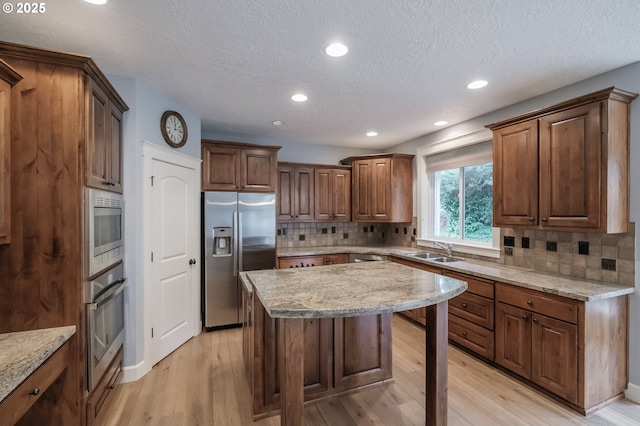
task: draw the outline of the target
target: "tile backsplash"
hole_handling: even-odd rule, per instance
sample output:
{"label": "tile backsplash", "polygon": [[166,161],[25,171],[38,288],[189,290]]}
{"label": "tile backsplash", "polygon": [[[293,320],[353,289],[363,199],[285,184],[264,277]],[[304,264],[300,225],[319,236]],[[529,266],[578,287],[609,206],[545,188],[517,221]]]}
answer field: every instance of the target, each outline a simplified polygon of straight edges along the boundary
{"label": "tile backsplash", "polygon": [[[529,230],[522,230],[507,228],[501,228],[501,258],[495,261],[508,265],[527,267],[537,271],[593,280],[630,285],[635,285],[635,223],[630,223],[628,232],[624,234],[602,234]],[[509,237],[513,237],[513,246],[505,245],[505,241],[509,244]]]}
{"label": "tile backsplash", "polygon": [[[564,275],[571,277],[629,285],[635,285],[635,223],[630,223],[629,232],[624,234],[602,234],[529,230],[501,228],[500,237],[501,257],[497,259],[462,254],[463,257],[480,259],[507,265],[526,267],[540,272]],[[415,239],[417,221],[415,217],[411,223],[363,223],[351,222],[301,223],[278,223],[277,228],[277,243],[279,247],[295,248],[304,247],[375,244],[417,247]]]}

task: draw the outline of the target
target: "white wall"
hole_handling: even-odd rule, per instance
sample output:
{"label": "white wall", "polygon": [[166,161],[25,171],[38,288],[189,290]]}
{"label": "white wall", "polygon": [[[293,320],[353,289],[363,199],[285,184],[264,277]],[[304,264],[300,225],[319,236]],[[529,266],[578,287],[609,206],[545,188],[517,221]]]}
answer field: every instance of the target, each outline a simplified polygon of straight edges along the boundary
{"label": "white wall", "polygon": [[[612,86],[640,94],[640,62],[626,66],[580,82],[543,95],[473,119],[437,132],[426,135],[388,149],[389,152],[398,152],[415,154],[418,147],[470,133],[483,129],[485,125],[523,113],[548,106],[582,95]],[[640,97],[631,103],[631,121],[630,154],[631,174],[630,203],[631,221],[638,223],[640,219],[640,164]],[[630,383],[637,393],[640,389],[640,294],[636,292],[630,296],[630,352],[629,356],[630,368]],[[636,252],[635,268],[636,272],[636,290],[640,289],[640,257]],[[636,251],[640,246],[640,232],[636,231]],[[485,96],[491,96],[489,85]]]}
{"label": "white wall", "polygon": [[179,112],[187,122],[188,136],[187,143],[176,151],[200,159],[201,126],[200,117],[141,81],[126,77],[108,75],[109,79],[130,108],[123,119],[123,180],[125,211],[125,260],[125,275],[128,279],[125,295],[125,325],[124,366],[129,367],[139,365],[144,361],[143,339],[141,338],[143,331],[143,255],[142,251],[144,238],[143,232],[142,201],[143,180],[142,175],[142,153],[141,142],[146,141],[167,148],[160,130],[160,119],[164,111],[171,110]]}

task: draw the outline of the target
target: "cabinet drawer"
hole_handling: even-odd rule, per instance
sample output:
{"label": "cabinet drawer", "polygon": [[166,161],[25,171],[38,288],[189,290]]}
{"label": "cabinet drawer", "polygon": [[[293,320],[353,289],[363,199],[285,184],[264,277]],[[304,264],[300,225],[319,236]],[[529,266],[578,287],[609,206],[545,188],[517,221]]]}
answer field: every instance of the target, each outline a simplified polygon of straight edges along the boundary
{"label": "cabinet drawer", "polygon": [[89,398],[87,402],[87,425],[91,426],[96,423],[96,420],[102,409],[106,400],[110,393],[118,383],[122,373],[123,363],[123,348],[121,347],[102,378],[99,382]]}
{"label": "cabinet drawer", "polygon": [[449,311],[457,316],[489,329],[494,330],[494,301],[471,293],[464,293],[449,300]]}
{"label": "cabinet drawer", "polygon": [[456,316],[450,313],[448,317],[449,318],[448,329],[448,336],[451,341],[455,342],[480,355],[490,360],[494,360],[494,332],[486,329]]}
{"label": "cabinet drawer", "polygon": [[465,281],[468,283],[468,288],[467,293],[471,293],[491,299],[494,299],[494,282],[492,281],[474,277],[467,275],[453,272],[445,271],[444,270],[443,275],[457,279]]}
{"label": "cabinet drawer", "polygon": [[64,371],[69,363],[69,341],[62,346],[46,361],[30,375],[9,395],[0,404],[0,417],[2,424],[13,424],[17,422]]}
{"label": "cabinet drawer", "polygon": [[568,299],[563,300],[558,297],[554,297],[540,292],[519,288],[506,284],[497,283],[496,286],[496,298],[500,301],[515,306],[562,320],[570,323],[577,324],[578,312],[577,302],[573,303]]}

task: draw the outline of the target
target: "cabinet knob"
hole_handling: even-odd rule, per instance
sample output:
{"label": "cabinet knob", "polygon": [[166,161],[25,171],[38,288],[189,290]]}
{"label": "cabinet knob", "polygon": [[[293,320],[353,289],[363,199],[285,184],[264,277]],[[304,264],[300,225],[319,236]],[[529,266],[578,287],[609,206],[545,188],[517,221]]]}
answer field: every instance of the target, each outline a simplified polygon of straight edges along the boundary
{"label": "cabinet knob", "polygon": [[35,388],[29,392],[29,394],[35,396],[39,394],[40,390],[40,389],[36,387],[37,388]]}
{"label": "cabinet knob", "polygon": [[526,319],[527,321],[528,317],[527,315],[523,315],[522,317],[525,321]]}
{"label": "cabinet knob", "polygon": [[528,218],[530,222],[536,221],[535,220],[535,218],[534,217],[530,217]]}
{"label": "cabinet knob", "polygon": [[542,220],[543,222],[547,222],[547,218],[545,217],[543,217]]}
{"label": "cabinet knob", "polygon": [[538,322],[539,321],[535,318],[533,318],[532,321],[537,324]]}
{"label": "cabinet knob", "polygon": [[290,264],[289,268],[293,268],[295,266],[291,265]]}
{"label": "cabinet knob", "polygon": [[463,308],[466,308],[467,306],[466,302],[465,304],[464,302],[462,305]]}
{"label": "cabinet knob", "polygon": [[464,332],[463,330],[462,335],[466,337],[467,336],[467,332]]}
{"label": "cabinet knob", "polygon": [[527,305],[532,306],[532,304],[531,300],[527,300]]}

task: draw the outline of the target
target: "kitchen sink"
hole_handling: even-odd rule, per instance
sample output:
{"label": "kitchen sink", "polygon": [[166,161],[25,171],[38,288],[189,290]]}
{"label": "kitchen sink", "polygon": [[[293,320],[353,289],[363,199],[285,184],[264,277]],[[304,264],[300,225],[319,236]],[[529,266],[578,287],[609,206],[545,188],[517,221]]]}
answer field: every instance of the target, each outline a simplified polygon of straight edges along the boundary
{"label": "kitchen sink", "polygon": [[405,254],[408,256],[417,258],[422,259],[431,259],[435,258],[442,257],[442,255],[437,253],[423,252],[419,252],[415,253],[411,253]]}
{"label": "kitchen sink", "polygon": [[443,263],[448,263],[452,262],[461,261],[465,259],[454,257],[433,257],[428,259],[431,261]]}

